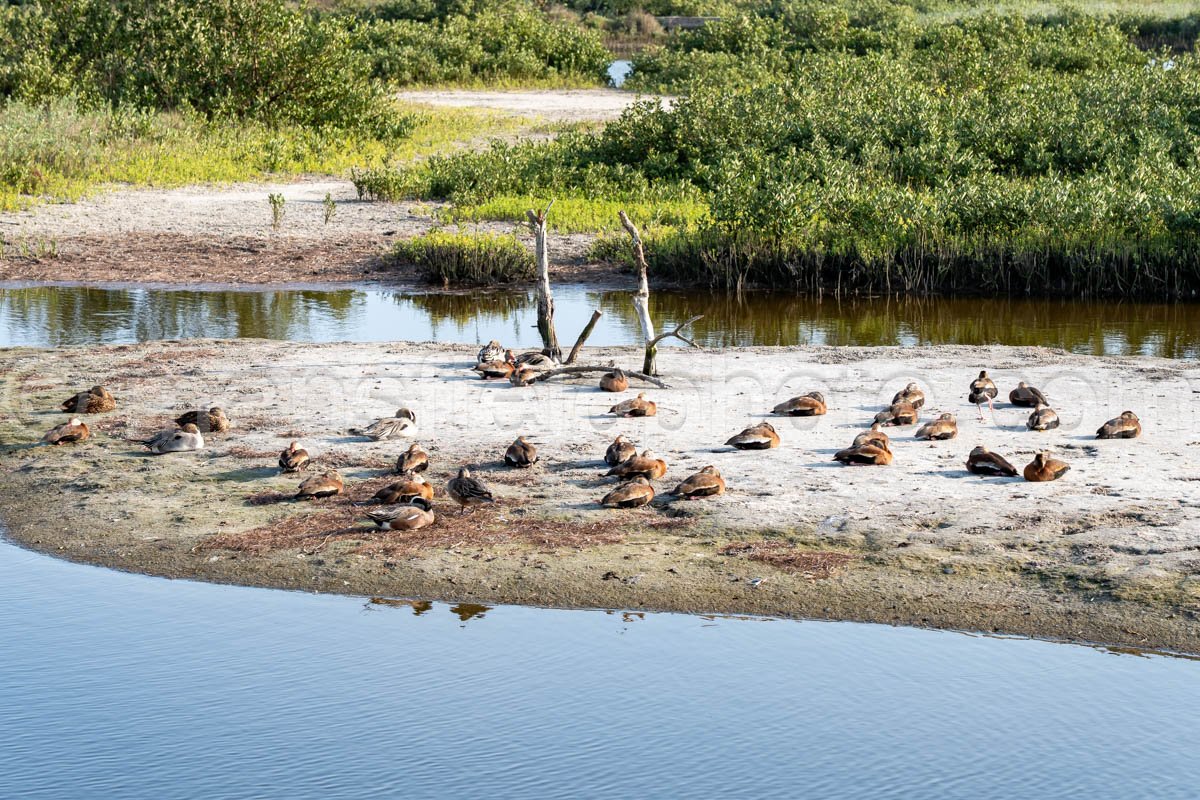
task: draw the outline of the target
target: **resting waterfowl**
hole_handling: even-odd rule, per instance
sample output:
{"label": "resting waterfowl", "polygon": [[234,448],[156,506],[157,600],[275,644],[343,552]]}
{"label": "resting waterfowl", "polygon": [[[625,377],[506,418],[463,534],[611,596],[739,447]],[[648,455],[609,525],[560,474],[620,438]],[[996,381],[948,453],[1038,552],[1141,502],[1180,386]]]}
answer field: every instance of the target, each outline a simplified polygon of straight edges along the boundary
{"label": "resting waterfowl", "polygon": [[537,370],[544,370],[551,369],[558,365],[554,359],[542,352],[536,351],[530,351],[517,356],[514,363],[518,366],[522,366]]}
{"label": "resting waterfowl", "polygon": [[655,416],[657,409],[656,403],[646,399],[644,393],[639,393],[636,398],[624,401],[615,405],[609,409],[609,413],[624,417],[642,417]]}
{"label": "resting waterfowl", "polygon": [[416,436],[417,430],[415,413],[406,408],[400,408],[396,412],[394,417],[377,420],[363,429],[353,428],[348,431],[352,434],[366,437],[376,441],[402,437],[407,438]]}
{"label": "resting waterfowl", "polygon": [[827,409],[822,393],[814,391],[800,396],[794,397],[775,406],[772,413],[777,415],[798,416],[816,416],[826,414]]}
{"label": "resting waterfowl", "polygon": [[874,423],[884,426],[905,426],[914,424],[919,421],[919,412],[912,404],[906,401],[900,401],[893,404],[875,415]]}
{"label": "resting waterfowl", "polygon": [[200,431],[221,433],[229,430],[231,424],[224,411],[219,407],[212,407],[207,412],[201,411],[190,411],[183,414],[174,420],[177,425],[181,427],[190,424],[195,425]]}
{"label": "resting waterfowl", "polygon": [[79,417],[73,417],[67,421],[49,430],[41,439],[44,444],[59,445],[83,441],[90,437],[90,429]]}
{"label": "resting waterfowl", "polygon": [[293,473],[299,471],[304,470],[308,467],[310,460],[307,450],[298,447],[298,441],[292,441],[280,454],[278,462],[280,469],[282,473]]}
{"label": "resting waterfowl", "polygon": [[194,424],[189,423],[178,429],[169,429],[161,431],[150,438],[140,442],[156,454],[195,451],[204,447],[204,439],[198,427]]}
{"label": "resting waterfowl", "polygon": [[413,442],[407,450],[398,457],[395,467],[395,471],[400,474],[411,472],[413,473],[426,471],[428,468],[428,454],[423,450],[419,444]]}
{"label": "resting waterfowl", "polygon": [[617,487],[604,496],[600,502],[602,506],[620,508],[634,508],[648,504],[655,496],[654,490],[650,483],[643,477],[639,476]]}
{"label": "resting waterfowl", "polygon": [[535,382],[539,372],[538,370],[524,366],[516,366],[509,375],[509,380],[512,385],[520,387],[530,386]]}
{"label": "resting waterfowl", "polygon": [[1097,439],[1122,439],[1135,438],[1141,434],[1142,428],[1138,417],[1131,411],[1126,410],[1118,417],[1110,420],[1097,430]]}
{"label": "resting waterfowl", "polygon": [[338,495],[343,491],[344,485],[343,479],[336,470],[329,470],[317,475],[312,476],[306,479],[299,485],[297,493],[294,495],[294,499],[319,499]]}
{"label": "resting waterfowl", "polygon": [[604,476],[616,476],[624,479],[628,479],[640,476],[650,480],[656,480],[664,476],[667,470],[667,465],[665,461],[657,457],[651,450],[647,449],[639,456],[633,456],[614,466]]}
{"label": "resting waterfowl", "polygon": [[413,473],[405,473],[400,480],[392,483],[380,489],[366,502],[393,505],[400,503],[408,503],[414,498],[420,497],[432,501],[434,494],[433,486]]}
{"label": "resting waterfowl", "polygon": [[481,379],[503,379],[508,378],[515,368],[514,362],[515,358],[511,350],[505,350],[503,359],[497,359],[477,364],[471,369],[480,374]]}
{"label": "resting waterfowl", "polygon": [[968,401],[976,405],[979,412],[980,420],[983,420],[981,406],[986,403],[994,414],[993,400],[998,394],[998,389],[985,370],[981,370],[978,377],[969,386]]}
{"label": "resting waterfowl", "polygon": [[708,465],[679,484],[671,491],[672,495],[689,499],[695,499],[723,494],[726,489],[725,481],[715,466]]}
{"label": "resting waterfowl", "polygon": [[367,512],[366,516],[379,528],[383,530],[402,531],[416,530],[434,524],[436,516],[432,509],[432,504],[426,499],[422,497],[414,497],[405,505],[373,512]]}
{"label": "resting waterfowl", "polygon": [[859,433],[855,438],[853,442],[853,446],[857,446],[865,444],[874,444],[886,448],[890,447],[890,440],[887,434],[881,428],[881,423],[875,421],[869,430]]}
{"label": "resting waterfowl", "polygon": [[925,395],[916,382],[909,382],[905,388],[895,394],[892,400],[892,406],[901,403],[906,403],[910,405],[915,409],[921,409],[925,402]]}
{"label": "resting waterfowl", "polygon": [[1040,404],[1044,406],[1049,406],[1049,402],[1043,393],[1035,387],[1031,386],[1024,381],[1020,381],[1017,387],[1012,390],[1009,395],[1010,403],[1016,406],[1034,408]]}
{"label": "resting waterfowl", "polygon": [[837,461],[849,466],[888,465],[892,463],[892,454],[889,447],[871,443],[867,443],[844,449],[835,453],[833,460]]}
{"label": "resting waterfowl", "polygon": [[519,436],[507,449],[504,456],[504,463],[510,467],[523,468],[529,468],[538,461],[537,449],[532,443],[528,442],[525,436]]}
{"label": "resting waterfowl", "polygon": [[749,427],[727,440],[725,444],[741,450],[762,450],[776,448],[780,443],[780,438],[771,424],[763,422]]}
{"label": "resting waterfowl", "polygon": [[604,458],[605,463],[611,467],[616,466],[621,463],[636,455],[636,448],[635,444],[622,435],[618,435],[612,443],[607,448]]}
{"label": "resting waterfowl", "polygon": [[971,473],[983,476],[1016,476],[1018,473],[1015,467],[1001,455],[992,452],[983,446],[976,446],[970,453],[965,467]]}
{"label": "resting waterfowl", "polygon": [[958,432],[955,418],[952,413],[943,413],[936,419],[927,423],[919,428],[914,435],[916,439],[933,440],[947,440],[955,438]]}
{"label": "resting waterfowl", "polygon": [[61,410],[66,413],[77,414],[92,414],[110,411],[116,408],[116,403],[115,399],[104,386],[97,385],[88,390],[77,393],[60,405]]}
{"label": "resting waterfowl", "polygon": [[628,379],[623,370],[618,368],[602,375],[599,382],[599,388],[604,391],[617,393],[626,391],[629,387]]}
{"label": "resting waterfowl", "polygon": [[464,512],[468,506],[471,506],[494,502],[494,498],[490,490],[480,481],[472,477],[467,467],[462,467],[455,478],[451,479],[447,484],[448,495],[460,505],[460,514]]}
{"label": "resting waterfowl", "polygon": [[1027,420],[1027,428],[1034,431],[1045,431],[1054,429],[1059,427],[1060,421],[1056,411],[1040,402],[1038,402]]}
{"label": "resting waterfowl", "polygon": [[485,364],[491,362],[500,362],[505,361],[505,356],[506,352],[498,340],[492,340],[478,351],[476,364]]}
{"label": "resting waterfowl", "polygon": [[1023,475],[1026,481],[1035,482],[1043,482],[1056,480],[1070,470],[1070,466],[1064,462],[1052,458],[1049,452],[1043,451],[1036,454],[1035,458],[1024,469]]}

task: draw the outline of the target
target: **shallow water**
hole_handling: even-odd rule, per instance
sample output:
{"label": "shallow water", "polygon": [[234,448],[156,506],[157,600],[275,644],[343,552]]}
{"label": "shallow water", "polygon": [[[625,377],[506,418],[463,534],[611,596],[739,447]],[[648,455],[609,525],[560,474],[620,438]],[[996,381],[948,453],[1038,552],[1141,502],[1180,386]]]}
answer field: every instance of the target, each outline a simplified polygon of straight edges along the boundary
{"label": "shallow water", "polygon": [[[43,346],[201,337],[285,339],[299,341],[380,341],[397,340],[483,342],[495,338],[516,349],[537,346],[536,301],[531,290],[438,294],[378,288],[321,288],[256,290],[0,285],[0,346]],[[1200,304],[1095,303],[1052,300],[910,299],[906,300],[825,300],[759,293],[742,299],[705,292],[657,292],[652,298],[653,314],[660,327],[675,325],[698,313],[705,316],[694,327],[698,343],[708,346],[794,345],[799,344],[868,345],[979,344],[1041,345],[1100,355],[1152,355],[1179,358],[1200,357]],[[555,287],[557,326],[563,343],[568,346],[597,308],[605,313],[588,343],[599,346],[637,343],[641,335],[628,293],[571,284]]]}
{"label": "shallow water", "polygon": [[435,604],[387,608],[356,598],[168,581],[61,562],[0,543],[0,796],[7,798],[144,798],[569,797],[678,796],[914,798],[1110,797],[1195,798],[1200,774],[1193,747],[1200,725],[1200,662],[1166,657],[1122,655],[1077,646],[848,623],[770,621]]}

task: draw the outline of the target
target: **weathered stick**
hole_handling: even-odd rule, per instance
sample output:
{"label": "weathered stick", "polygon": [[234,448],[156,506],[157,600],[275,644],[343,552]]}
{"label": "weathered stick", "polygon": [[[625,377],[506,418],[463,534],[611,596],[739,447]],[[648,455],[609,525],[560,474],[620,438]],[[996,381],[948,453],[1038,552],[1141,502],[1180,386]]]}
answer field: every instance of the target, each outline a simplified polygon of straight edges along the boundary
{"label": "weathered stick", "polygon": [[536,213],[533,209],[526,212],[529,224],[535,235],[535,253],[539,275],[538,290],[538,315],[537,326],[542,339],[545,355],[557,360],[561,358],[561,348],[558,341],[554,324],[554,306],[549,277],[549,261],[547,243],[547,216],[554,202],[552,199],[544,210]]}
{"label": "weathered stick", "polygon": [[602,311],[594,310],[591,318],[582,331],[567,358],[563,363],[569,365],[573,363],[582,347],[592,332],[595,326],[602,315]]}
{"label": "weathered stick", "polygon": [[655,337],[649,343],[650,347],[665,339],[672,337],[680,339],[692,347],[699,347],[693,340],[687,338],[680,333],[682,329],[703,318],[703,315],[697,315],[686,321],[670,331],[663,332]]}
{"label": "weathered stick", "polygon": [[[542,381],[565,375],[576,375],[599,372],[604,373],[611,372],[615,367],[608,366],[578,365],[580,366],[566,366],[539,373],[534,377],[534,381]],[[658,379],[640,372],[623,371],[627,377],[636,378],[659,388],[668,389],[669,385]]]}

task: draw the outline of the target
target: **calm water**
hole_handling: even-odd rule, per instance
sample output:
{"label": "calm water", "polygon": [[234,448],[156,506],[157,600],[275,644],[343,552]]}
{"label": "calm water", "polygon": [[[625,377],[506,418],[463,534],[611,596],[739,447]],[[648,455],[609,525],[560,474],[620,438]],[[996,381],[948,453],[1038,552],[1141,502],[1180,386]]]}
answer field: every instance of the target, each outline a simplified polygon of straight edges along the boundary
{"label": "calm water", "polygon": [[982,798],[1196,798],[1200,777],[1194,744],[1200,731],[1200,662],[1115,654],[1083,647],[844,623],[769,621],[431,604],[428,610],[373,606],[355,598],[174,582],[70,564],[0,544],[0,798],[58,798],[661,797]]}
{"label": "calm water", "polygon": [[[379,288],[298,289],[261,291],[106,288],[72,286],[0,287],[0,346],[25,345],[40,346],[198,337],[287,339],[299,341],[430,340],[480,343],[496,338],[515,348],[537,346],[536,305],[532,291],[451,294],[426,294]],[[845,345],[995,344],[1055,346],[1083,353],[1119,355],[1138,354],[1185,358],[1200,357],[1200,304],[1126,304],[1036,300],[911,299],[907,300],[820,300],[783,295],[752,295],[740,301],[720,294],[659,292],[651,300],[658,325],[674,325],[697,313],[706,315],[694,327],[699,343],[710,346],[822,344]],[[595,346],[637,343],[640,333],[628,292],[604,291],[574,284],[555,288],[557,323],[561,340],[570,345],[596,308],[605,313],[589,342]]]}

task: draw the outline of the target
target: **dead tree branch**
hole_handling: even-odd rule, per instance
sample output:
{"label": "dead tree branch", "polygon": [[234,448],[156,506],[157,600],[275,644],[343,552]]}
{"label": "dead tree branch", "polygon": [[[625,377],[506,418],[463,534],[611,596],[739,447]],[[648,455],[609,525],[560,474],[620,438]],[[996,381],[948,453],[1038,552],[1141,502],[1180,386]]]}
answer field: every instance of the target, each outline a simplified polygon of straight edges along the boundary
{"label": "dead tree branch", "polygon": [[698,315],[677,326],[670,331],[666,331],[654,337],[649,343],[650,346],[654,346],[664,339],[673,337],[679,339],[692,347],[699,347],[694,341],[684,336],[680,333],[682,329],[703,318],[703,315]]}
{"label": "dead tree branch", "polygon": [[[579,375],[591,373],[605,373],[610,372],[615,368],[611,366],[579,365],[577,366],[566,366],[539,373],[535,376],[534,381],[542,381],[566,375]],[[640,372],[624,371],[625,376],[640,380],[662,389],[669,389],[669,385],[655,377]]]}
{"label": "dead tree branch", "polygon": [[563,363],[569,365],[574,362],[580,350],[591,334],[595,326],[602,315],[602,311],[594,310],[591,318],[582,331],[567,358]]}
{"label": "dead tree branch", "polygon": [[547,216],[555,201],[551,200],[543,211],[537,212],[531,209],[526,212],[528,223],[535,234],[535,253],[538,271],[538,314],[537,325],[543,344],[543,350],[547,355],[556,360],[561,359],[561,348],[558,341],[554,324],[554,305],[549,276],[549,260],[547,244]]}

